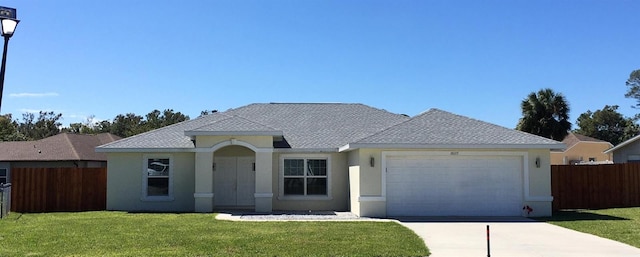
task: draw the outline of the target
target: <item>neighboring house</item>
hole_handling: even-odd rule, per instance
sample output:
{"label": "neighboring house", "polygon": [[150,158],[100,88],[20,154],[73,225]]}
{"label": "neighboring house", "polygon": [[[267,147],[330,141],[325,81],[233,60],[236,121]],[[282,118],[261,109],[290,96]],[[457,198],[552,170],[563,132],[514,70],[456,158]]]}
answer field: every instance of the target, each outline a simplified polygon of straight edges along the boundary
{"label": "neighboring house", "polygon": [[612,154],[603,153],[607,150],[614,146],[610,143],[605,141],[582,135],[573,133],[569,133],[562,141],[566,146],[565,150],[560,149],[551,151],[551,165],[569,165],[595,163],[605,163],[613,161]]}
{"label": "neighboring house", "polygon": [[225,209],[251,209],[261,213],[276,210],[325,210],[350,211],[358,215],[374,217],[399,216],[521,216],[528,205],[533,211],[532,216],[551,216],[550,149],[564,148],[562,143],[523,132],[510,129],[436,109],[432,109],[412,118],[359,104],[253,104],[208,115],[116,141],[96,148],[100,152],[108,154],[107,209],[131,211],[204,212]]}
{"label": "neighboring house", "polygon": [[605,151],[604,153],[613,155],[613,159],[614,163],[640,162],[640,135],[638,135],[617,145],[616,146]]}
{"label": "neighboring house", "polygon": [[61,133],[50,137],[35,141],[18,141],[0,142],[0,183],[5,183],[10,181],[10,172],[11,168],[25,168],[76,167],[106,167],[106,154],[95,152],[94,147],[121,139],[120,137],[107,133],[94,135]]}

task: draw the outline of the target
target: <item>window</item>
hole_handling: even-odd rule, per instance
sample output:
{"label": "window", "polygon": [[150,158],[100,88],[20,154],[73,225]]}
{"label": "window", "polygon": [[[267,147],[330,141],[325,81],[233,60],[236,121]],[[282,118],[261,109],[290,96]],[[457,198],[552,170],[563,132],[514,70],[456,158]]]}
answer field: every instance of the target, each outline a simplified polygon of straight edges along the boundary
{"label": "window", "polygon": [[329,160],[328,156],[326,157],[283,157],[281,163],[282,170],[281,195],[286,196],[321,196],[328,197],[330,192],[329,177],[330,169],[328,168]]}
{"label": "window", "polygon": [[169,157],[144,157],[143,188],[143,200],[172,200],[172,159]]}
{"label": "window", "polygon": [[9,182],[8,179],[8,170],[4,168],[1,168],[0,171],[0,184],[7,184]]}

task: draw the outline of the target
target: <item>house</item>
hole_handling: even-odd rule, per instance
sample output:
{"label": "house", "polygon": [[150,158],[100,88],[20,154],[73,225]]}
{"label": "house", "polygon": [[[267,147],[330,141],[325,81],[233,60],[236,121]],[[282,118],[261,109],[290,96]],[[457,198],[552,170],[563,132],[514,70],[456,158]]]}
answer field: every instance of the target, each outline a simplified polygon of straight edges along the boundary
{"label": "house", "polygon": [[98,153],[94,150],[96,146],[102,145],[122,138],[112,134],[106,133],[93,135],[81,134],[62,133],[50,137],[35,141],[16,141],[0,142],[0,184],[10,182],[10,172],[11,168],[44,168],[67,167],[106,167],[107,156],[103,153]]}
{"label": "house", "polygon": [[638,135],[617,145],[614,147],[609,149],[604,152],[606,154],[612,154],[614,163],[640,162],[640,143],[638,140],[640,139],[640,135]]}
{"label": "house", "polygon": [[561,141],[566,145],[566,149],[560,149],[551,151],[551,165],[569,165],[591,163],[604,163],[611,162],[613,159],[611,153],[603,153],[607,150],[614,146],[610,143],[605,141],[582,135],[574,133],[570,133]]}
{"label": "house", "polygon": [[551,216],[550,149],[564,148],[563,143],[436,109],[432,109],[412,118],[361,104],[320,104],[270,103],[253,104],[208,115],[116,141],[95,149],[108,155],[107,209],[131,211],[200,212],[237,208],[266,212],[277,210],[325,210],[350,211],[361,216],[377,217],[394,216],[521,216],[525,207],[533,209],[532,216]]}

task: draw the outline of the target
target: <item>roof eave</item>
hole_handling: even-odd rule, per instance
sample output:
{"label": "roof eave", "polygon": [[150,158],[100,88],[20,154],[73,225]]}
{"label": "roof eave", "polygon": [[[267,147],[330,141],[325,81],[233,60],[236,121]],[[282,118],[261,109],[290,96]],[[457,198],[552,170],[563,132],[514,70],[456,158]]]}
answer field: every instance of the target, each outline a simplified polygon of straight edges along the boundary
{"label": "roof eave", "polygon": [[356,143],[354,144],[348,144],[339,148],[339,152],[344,152],[354,150],[361,148],[397,149],[551,149],[563,149],[567,146],[563,143],[553,144],[424,144],[390,143]]}
{"label": "roof eave", "polygon": [[616,146],[605,151],[603,153],[607,154],[619,149],[625,146],[630,144],[639,139],[640,139],[640,135],[639,135],[632,138],[617,145]]}
{"label": "roof eave", "polygon": [[104,153],[133,153],[154,152],[160,152],[164,153],[169,152],[194,152],[196,148],[103,148],[97,147],[96,149],[95,147],[95,152]]}
{"label": "roof eave", "polygon": [[310,153],[335,152],[339,152],[339,148],[274,148],[274,152],[287,153]]}

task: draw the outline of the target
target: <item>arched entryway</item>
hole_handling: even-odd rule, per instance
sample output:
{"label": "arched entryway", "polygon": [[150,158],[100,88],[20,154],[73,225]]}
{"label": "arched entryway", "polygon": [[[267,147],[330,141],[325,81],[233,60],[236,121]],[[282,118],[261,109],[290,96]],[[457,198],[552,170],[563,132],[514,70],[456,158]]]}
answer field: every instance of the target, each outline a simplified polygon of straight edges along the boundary
{"label": "arched entryway", "polygon": [[255,139],[261,147],[257,147],[247,141],[232,139],[220,141],[209,147],[199,147],[195,149],[195,190],[194,195],[196,212],[211,212],[215,209],[234,208],[251,209],[252,204],[254,210],[260,212],[271,212],[273,195],[272,186],[272,156],[273,150],[270,139],[261,143]]}
{"label": "arched entryway", "polygon": [[255,152],[243,146],[235,145],[231,145],[221,148],[214,152],[213,164],[214,194],[214,204],[217,209],[226,208],[253,208],[255,205],[255,185],[256,181],[255,170]]}

